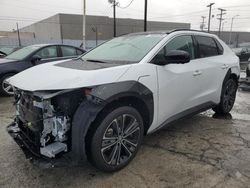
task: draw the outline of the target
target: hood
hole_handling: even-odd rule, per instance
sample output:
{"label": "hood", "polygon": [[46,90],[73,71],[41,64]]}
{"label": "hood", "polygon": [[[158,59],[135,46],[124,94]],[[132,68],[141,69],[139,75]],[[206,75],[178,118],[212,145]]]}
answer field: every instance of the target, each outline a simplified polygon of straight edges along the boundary
{"label": "hood", "polygon": [[3,64],[12,62],[16,62],[18,60],[14,60],[3,58],[0,59],[0,64]]}
{"label": "hood", "polygon": [[[13,86],[23,90],[32,91],[58,90],[79,88],[92,86],[115,82],[133,65],[121,65],[113,64],[113,66],[109,64],[105,66],[103,63],[99,66],[94,62],[86,64],[80,60],[77,61],[73,60],[69,61],[59,61],[51,63],[42,64],[26,70],[8,79],[8,82]],[[82,66],[87,68],[78,69],[73,66],[73,68],[69,66],[65,66],[65,64],[72,64],[76,63],[78,67],[81,63],[78,61],[81,61]],[[92,63],[93,69],[90,68]]]}

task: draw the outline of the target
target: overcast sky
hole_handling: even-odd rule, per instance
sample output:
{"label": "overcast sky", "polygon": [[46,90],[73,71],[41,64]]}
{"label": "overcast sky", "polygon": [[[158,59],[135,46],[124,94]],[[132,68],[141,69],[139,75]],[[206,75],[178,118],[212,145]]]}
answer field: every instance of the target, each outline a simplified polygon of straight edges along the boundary
{"label": "overcast sky", "polygon": [[[210,2],[214,2],[212,13],[215,17],[211,21],[211,30],[218,30],[219,24],[217,18],[217,14],[219,14],[218,8],[223,8],[227,9],[224,22],[224,30],[230,30],[231,17],[238,14],[241,15],[235,19],[233,31],[250,31],[250,0],[173,0],[148,0],[148,19],[151,20],[173,22],[184,22],[191,23],[191,27],[194,29],[199,29],[202,20],[201,16],[206,16],[206,21],[207,23],[208,12],[208,8],[206,7]],[[11,30],[16,28],[16,22],[18,22],[20,27],[28,25],[45,18],[49,17],[58,13],[63,13],[82,14],[82,0],[45,0],[41,1],[37,0],[0,0],[0,30]],[[113,11],[111,6],[108,2],[108,0],[87,0],[87,15],[104,15],[112,17]],[[132,18],[143,19],[144,11],[144,0],[134,0],[129,7],[125,9],[117,8],[117,17],[126,18]],[[127,6],[132,0],[119,0],[121,8]]]}

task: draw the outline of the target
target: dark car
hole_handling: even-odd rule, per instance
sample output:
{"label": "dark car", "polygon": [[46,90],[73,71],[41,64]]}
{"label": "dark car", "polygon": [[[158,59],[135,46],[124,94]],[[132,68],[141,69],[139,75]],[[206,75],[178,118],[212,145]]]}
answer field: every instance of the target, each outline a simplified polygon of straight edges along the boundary
{"label": "dark car", "polygon": [[25,47],[14,52],[4,58],[0,59],[0,94],[10,96],[8,95],[13,95],[13,90],[11,86],[6,82],[7,79],[16,74],[26,69],[39,64],[60,60],[69,59],[74,58],[86,52],[82,49],[75,47],[66,45],[56,44],[40,44],[38,45],[33,45],[26,47]]}
{"label": "dark car", "polygon": [[0,50],[0,58],[3,58],[7,56],[13,52],[21,48],[19,47],[1,47]]}
{"label": "dark car", "polygon": [[248,61],[248,60],[250,57],[250,47],[244,47],[240,48],[236,48],[232,49],[239,58],[240,60],[240,62]]}

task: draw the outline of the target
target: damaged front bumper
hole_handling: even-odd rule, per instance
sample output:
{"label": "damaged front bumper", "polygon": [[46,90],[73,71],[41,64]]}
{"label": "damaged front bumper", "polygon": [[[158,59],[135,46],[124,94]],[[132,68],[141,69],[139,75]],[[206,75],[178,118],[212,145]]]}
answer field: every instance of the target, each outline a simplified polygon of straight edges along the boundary
{"label": "damaged front bumper", "polygon": [[34,148],[32,148],[32,145],[29,140],[25,135],[20,129],[17,124],[18,123],[13,122],[7,126],[7,130],[10,135],[14,140],[20,147],[24,153],[27,159],[29,160],[35,165],[41,168],[50,168],[59,167],[72,166],[79,165],[79,162],[77,165],[73,159],[71,158],[70,153],[65,153],[67,154],[60,155],[55,158],[49,158],[44,156],[39,153],[35,152]]}

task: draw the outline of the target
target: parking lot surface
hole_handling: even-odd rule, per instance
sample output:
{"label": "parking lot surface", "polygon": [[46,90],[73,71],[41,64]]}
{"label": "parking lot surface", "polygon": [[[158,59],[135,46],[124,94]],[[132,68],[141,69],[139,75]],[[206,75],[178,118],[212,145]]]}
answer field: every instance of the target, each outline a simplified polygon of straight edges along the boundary
{"label": "parking lot surface", "polygon": [[32,165],[29,161],[25,159],[24,155],[17,145],[7,133],[5,129],[8,124],[12,121],[14,111],[11,98],[0,98],[0,187],[103,187],[208,187],[250,187],[250,93],[240,91],[237,95],[236,103],[231,114],[223,117],[215,114],[210,110],[185,120],[181,120],[168,127],[146,137],[142,146],[138,154],[132,162],[124,169],[116,173],[110,174],[100,172],[88,164],[82,167],[47,169],[40,169]]}

